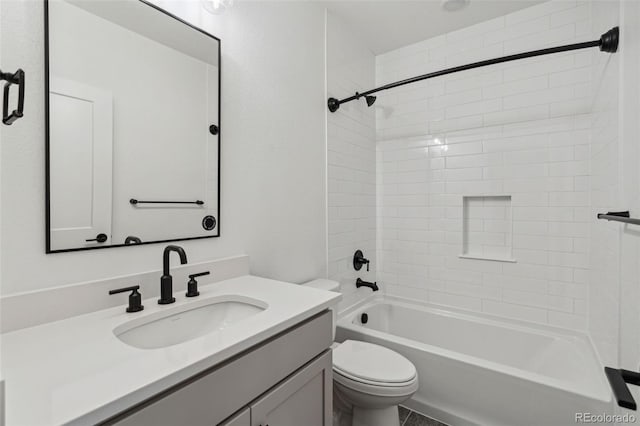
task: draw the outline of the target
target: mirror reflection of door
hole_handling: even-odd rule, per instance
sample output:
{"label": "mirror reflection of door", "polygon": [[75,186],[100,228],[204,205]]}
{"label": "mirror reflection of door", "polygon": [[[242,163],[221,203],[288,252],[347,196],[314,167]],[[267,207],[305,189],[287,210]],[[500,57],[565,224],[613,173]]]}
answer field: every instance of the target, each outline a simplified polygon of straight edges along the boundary
{"label": "mirror reflection of door", "polygon": [[104,233],[109,241],[111,235],[112,189],[112,97],[110,92],[70,80],[53,77],[50,81],[50,192],[51,202],[50,231],[51,245],[53,249],[104,244],[98,236]]}

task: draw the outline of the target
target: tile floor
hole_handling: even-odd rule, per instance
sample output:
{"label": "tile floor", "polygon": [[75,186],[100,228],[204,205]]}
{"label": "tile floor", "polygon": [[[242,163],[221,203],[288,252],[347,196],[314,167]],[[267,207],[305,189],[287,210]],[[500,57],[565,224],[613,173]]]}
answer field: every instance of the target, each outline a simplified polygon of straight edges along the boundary
{"label": "tile floor", "polygon": [[410,410],[407,407],[399,406],[400,426],[448,426],[438,421],[433,419],[432,419],[414,411]]}

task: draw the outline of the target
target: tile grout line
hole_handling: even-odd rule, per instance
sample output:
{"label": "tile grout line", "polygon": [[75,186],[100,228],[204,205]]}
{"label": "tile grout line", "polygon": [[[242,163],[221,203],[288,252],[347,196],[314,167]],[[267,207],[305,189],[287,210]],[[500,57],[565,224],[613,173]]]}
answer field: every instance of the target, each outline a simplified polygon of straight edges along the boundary
{"label": "tile grout line", "polygon": [[409,413],[405,418],[403,422],[402,422],[400,426],[404,426],[406,423],[408,419],[413,411],[405,407],[403,407],[409,411]]}

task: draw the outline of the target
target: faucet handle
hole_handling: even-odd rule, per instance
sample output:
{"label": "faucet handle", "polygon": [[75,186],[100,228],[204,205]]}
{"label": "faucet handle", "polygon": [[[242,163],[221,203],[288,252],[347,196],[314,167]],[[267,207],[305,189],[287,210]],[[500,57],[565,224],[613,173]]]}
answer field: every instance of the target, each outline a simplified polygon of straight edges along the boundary
{"label": "faucet handle", "polygon": [[356,271],[360,270],[365,263],[367,267],[367,271],[369,271],[369,263],[370,263],[368,259],[364,258],[363,252],[361,250],[357,250],[354,254],[353,261],[353,266]]}
{"label": "faucet handle", "polygon": [[202,276],[209,275],[210,273],[210,271],[207,271],[203,272],[197,273],[189,275],[187,276],[191,279],[193,279]]}
{"label": "faucet handle", "polygon": [[195,297],[199,295],[200,294],[197,288],[197,284],[198,284],[195,278],[202,276],[209,275],[211,271],[204,271],[206,272],[197,273],[189,275],[190,280],[188,281],[187,286],[187,291],[185,295],[187,297]]}
{"label": "faucet handle", "polygon": [[129,296],[129,305],[126,309],[126,312],[131,313],[140,311],[144,309],[144,307],[141,302],[141,295],[138,291],[141,286],[138,285],[134,286],[126,287],[109,291],[109,295],[111,295],[129,291],[132,293]]}

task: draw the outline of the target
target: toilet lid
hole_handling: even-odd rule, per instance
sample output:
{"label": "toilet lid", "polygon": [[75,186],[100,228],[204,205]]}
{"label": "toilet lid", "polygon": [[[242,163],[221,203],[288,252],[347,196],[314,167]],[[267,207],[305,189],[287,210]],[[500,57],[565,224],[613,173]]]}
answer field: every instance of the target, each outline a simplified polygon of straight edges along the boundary
{"label": "toilet lid", "polygon": [[357,379],[361,379],[372,382],[387,383],[404,383],[413,380],[416,376],[415,366],[405,357],[394,351],[385,347],[361,341],[347,340],[333,350],[333,367],[338,373]]}

